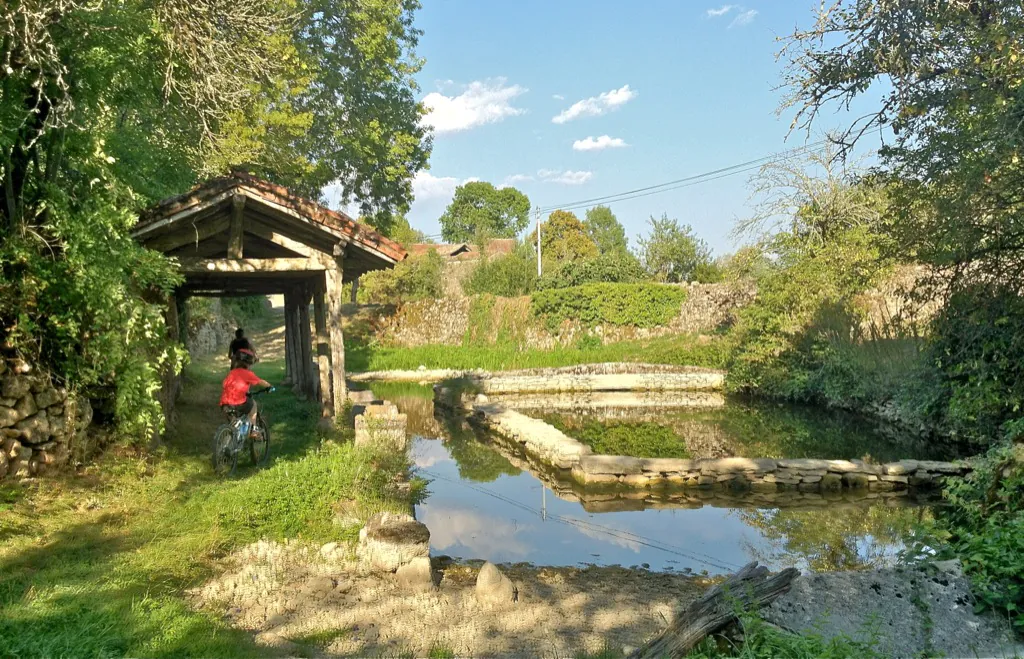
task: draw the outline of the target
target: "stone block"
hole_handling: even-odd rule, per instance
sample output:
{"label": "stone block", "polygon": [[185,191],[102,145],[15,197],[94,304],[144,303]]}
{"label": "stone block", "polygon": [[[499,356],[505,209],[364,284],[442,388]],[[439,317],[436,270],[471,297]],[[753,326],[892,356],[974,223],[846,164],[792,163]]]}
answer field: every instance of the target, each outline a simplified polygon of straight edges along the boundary
{"label": "stone block", "polygon": [[28,444],[40,444],[48,441],[50,434],[50,428],[48,419],[44,413],[38,413],[19,422],[14,427],[22,433],[22,442]]}
{"label": "stone block", "polygon": [[629,474],[621,477],[620,482],[629,487],[649,487],[653,485],[653,479],[647,475],[641,474]]}
{"label": "stone block", "polygon": [[716,481],[716,477],[702,474],[697,480],[698,487],[712,487]]}
{"label": "stone block", "polygon": [[802,476],[800,480],[801,483],[819,483],[823,479],[824,475],[808,475],[806,476]]}
{"label": "stone block", "polygon": [[401,587],[408,590],[419,591],[424,591],[434,589],[434,584],[433,575],[430,558],[421,556],[415,558],[408,563],[399,567],[396,572],[396,579]]}
{"label": "stone block", "polygon": [[918,466],[919,470],[923,470],[936,473],[953,475],[963,473],[967,470],[960,465],[947,462],[925,461],[919,461]]}
{"label": "stone block", "polygon": [[640,458],[641,468],[644,472],[650,472],[663,473],[687,471],[698,465],[697,461],[685,459],[669,458]]}
{"label": "stone block", "polygon": [[22,418],[18,411],[9,406],[0,406],[0,428],[5,428],[13,426]]}
{"label": "stone block", "polygon": [[842,476],[843,483],[850,489],[867,489],[869,486],[869,479],[867,474],[861,473],[847,473]]}
{"label": "stone block", "polygon": [[356,552],[359,559],[375,570],[392,572],[416,558],[429,556],[429,543],[430,533],[426,526],[409,515],[384,512],[374,514],[360,532],[360,537]]}
{"label": "stone block", "polygon": [[777,461],[779,467],[785,469],[797,471],[801,473],[812,472],[826,472],[829,468],[829,461],[817,459],[782,459]]}
{"label": "stone block", "polygon": [[909,485],[909,477],[905,475],[883,475],[879,477],[880,481],[888,482],[893,483],[905,485]]}
{"label": "stone block", "polygon": [[518,600],[518,590],[509,578],[490,562],[486,562],[480,569],[475,586],[475,596],[481,601],[496,605],[510,605]]}
{"label": "stone block", "polygon": [[701,462],[701,472],[706,474],[711,473],[735,473],[747,471],[756,472],[764,472],[774,470],[777,464],[776,460],[766,459],[755,459],[731,457],[712,460],[705,460]]}
{"label": "stone block", "polygon": [[829,473],[823,476],[819,484],[821,490],[827,492],[835,492],[841,490],[843,486],[843,477],[836,473]]}
{"label": "stone block", "polygon": [[48,388],[34,395],[34,399],[36,404],[39,409],[44,409],[63,402],[66,397],[63,393],[54,388]]}
{"label": "stone block", "polygon": [[31,383],[28,378],[14,373],[9,373],[0,384],[0,397],[12,399],[19,399],[31,393]]}
{"label": "stone block", "polygon": [[818,492],[820,489],[818,482],[802,482],[797,485],[798,491],[803,492]]}
{"label": "stone block", "polygon": [[883,465],[885,474],[892,476],[905,476],[916,472],[919,467],[918,462],[913,460],[902,460],[898,462]]}
{"label": "stone block", "polygon": [[642,473],[642,464],[640,458],[625,456],[595,455],[585,455],[580,458],[579,466],[585,471],[592,474],[604,474],[627,475]]}
{"label": "stone block", "polygon": [[19,421],[27,418],[36,414],[38,410],[33,396],[29,394],[26,394],[19,399],[14,408],[18,415]]}

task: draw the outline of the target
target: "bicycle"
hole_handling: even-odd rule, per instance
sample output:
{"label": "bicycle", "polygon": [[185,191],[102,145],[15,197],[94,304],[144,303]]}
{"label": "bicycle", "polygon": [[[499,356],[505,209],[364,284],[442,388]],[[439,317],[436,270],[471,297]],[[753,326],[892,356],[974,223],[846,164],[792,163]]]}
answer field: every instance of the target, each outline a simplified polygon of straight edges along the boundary
{"label": "bicycle", "polygon": [[[222,477],[232,475],[237,467],[239,454],[247,447],[254,467],[265,465],[269,457],[270,432],[262,413],[262,405],[257,405],[257,415],[251,429],[247,416],[228,412],[229,421],[219,426],[214,435],[212,461],[215,474]],[[254,399],[263,394],[273,392],[275,388],[271,387],[248,394]]]}

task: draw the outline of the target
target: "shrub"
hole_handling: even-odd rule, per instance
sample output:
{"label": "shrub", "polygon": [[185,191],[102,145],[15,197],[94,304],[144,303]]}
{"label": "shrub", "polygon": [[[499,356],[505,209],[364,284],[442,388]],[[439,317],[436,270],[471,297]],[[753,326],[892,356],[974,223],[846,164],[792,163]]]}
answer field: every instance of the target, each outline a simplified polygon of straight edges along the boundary
{"label": "shrub", "polygon": [[373,271],[362,276],[357,294],[359,302],[365,304],[379,304],[398,303],[423,299],[436,299],[442,297],[444,262],[440,255],[432,250],[420,256],[413,256],[399,263],[391,270]]}
{"label": "shrub", "polygon": [[531,307],[534,315],[545,318],[550,327],[556,327],[566,320],[577,320],[588,326],[600,324],[625,325],[640,327],[651,327],[666,324],[679,313],[680,306],[686,297],[686,291],[678,287],[649,283],[603,283],[540,291],[533,295]]}
{"label": "shrub", "polygon": [[512,253],[483,261],[474,269],[462,284],[464,292],[469,295],[487,294],[505,297],[513,297],[530,294],[535,288],[537,283],[536,268],[532,251],[523,246],[519,246]]}
{"label": "shrub", "polygon": [[570,287],[593,283],[629,283],[640,282],[648,279],[646,272],[635,256],[628,253],[608,253],[593,259],[567,262],[550,273],[543,276],[537,283],[538,290],[544,290]]}
{"label": "shrub", "polygon": [[268,302],[266,296],[246,296],[248,297],[228,298],[222,301],[222,307],[225,317],[231,317],[243,324],[247,324],[253,321],[269,317],[271,314]]}

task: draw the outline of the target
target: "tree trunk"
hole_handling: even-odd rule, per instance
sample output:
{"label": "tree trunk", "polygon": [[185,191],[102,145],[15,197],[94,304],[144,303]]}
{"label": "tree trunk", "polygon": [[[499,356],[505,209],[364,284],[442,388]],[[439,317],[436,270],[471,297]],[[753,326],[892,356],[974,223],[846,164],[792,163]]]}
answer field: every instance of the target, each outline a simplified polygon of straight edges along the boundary
{"label": "tree trunk", "polygon": [[767,567],[759,566],[756,561],[750,563],[718,585],[707,591],[703,597],[689,605],[665,631],[628,656],[632,659],[683,657],[709,635],[722,629],[737,619],[737,612],[755,610],[770,603],[788,591],[793,581],[800,574],[796,568],[789,568],[769,578]]}

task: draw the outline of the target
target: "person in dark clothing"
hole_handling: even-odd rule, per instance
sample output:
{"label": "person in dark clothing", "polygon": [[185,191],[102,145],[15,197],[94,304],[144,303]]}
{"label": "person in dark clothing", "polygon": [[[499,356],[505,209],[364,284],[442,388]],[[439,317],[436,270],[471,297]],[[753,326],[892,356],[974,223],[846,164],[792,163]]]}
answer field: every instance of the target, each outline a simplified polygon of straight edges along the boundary
{"label": "person in dark clothing", "polygon": [[237,328],[235,334],[235,339],[230,343],[228,355],[232,362],[232,368],[236,368],[236,356],[240,350],[247,350],[255,356],[255,350],[248,338],[244,336],[244,328]]}

